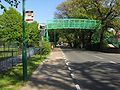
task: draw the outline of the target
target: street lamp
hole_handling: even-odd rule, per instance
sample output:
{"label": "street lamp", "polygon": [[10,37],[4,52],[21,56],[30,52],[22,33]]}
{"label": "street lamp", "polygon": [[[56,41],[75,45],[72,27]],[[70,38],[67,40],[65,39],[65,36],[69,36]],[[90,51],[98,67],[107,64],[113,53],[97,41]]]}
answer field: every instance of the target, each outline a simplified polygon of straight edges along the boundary
{"label": "street lamp", "polygon": [[22,27],[23,25],[22,29],[23,27],[22,34],[22,56],[23,70],[23,80],[26,81],[27,79],[27,59],[26,46],[26,39],[25,41],[26,37],[25,24],[25,0],[22,0],[22,7],[23,15],[22,22],[23,20]]}

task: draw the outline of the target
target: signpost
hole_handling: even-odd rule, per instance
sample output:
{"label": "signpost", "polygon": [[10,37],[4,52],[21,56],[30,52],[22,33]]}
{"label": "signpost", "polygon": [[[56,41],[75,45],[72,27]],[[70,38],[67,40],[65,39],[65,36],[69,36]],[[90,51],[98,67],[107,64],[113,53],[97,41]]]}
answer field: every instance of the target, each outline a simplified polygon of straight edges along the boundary
{"label": "signpost", "polygon": [[26,37],[25,24],[25,0],[22,0],[23,2],[22,8],[23,12],[23,22],[22,26],[23,24],[22,37],[22,56],[23,70],[23,80],[26,81],[27,79],[27,59],[26,46],[26,42],[25,38],[26,40],[25,36]]}
{"label": "signpost", "polygon": [[33,11],[25,11],[25,0],[22,0],[23,3],[22,4],[23,18],[22,22],[23,20],[22,26],[23,24],[22,37],[22,56],[23,70],[23,80],[26,81],[27,79],[27,57],[26,44],[26,35],[25,26],[25,22],[31,23],[32,21],[33,23]]}

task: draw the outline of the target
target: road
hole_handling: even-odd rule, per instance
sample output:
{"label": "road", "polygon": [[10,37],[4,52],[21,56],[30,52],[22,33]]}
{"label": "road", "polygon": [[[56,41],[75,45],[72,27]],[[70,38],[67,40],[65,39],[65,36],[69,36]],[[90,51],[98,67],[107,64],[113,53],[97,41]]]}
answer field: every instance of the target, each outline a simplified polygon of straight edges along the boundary
{"label": "road", "polygon": [[106,53],[99,52],[95,51],[90,51],[74,49],[62,49],[66,57],[67,61],[68,68],[70,71],[71,77],[72,77],[75,84],[75,85],[79,85],[78,90],[120,90],[120,54]]}

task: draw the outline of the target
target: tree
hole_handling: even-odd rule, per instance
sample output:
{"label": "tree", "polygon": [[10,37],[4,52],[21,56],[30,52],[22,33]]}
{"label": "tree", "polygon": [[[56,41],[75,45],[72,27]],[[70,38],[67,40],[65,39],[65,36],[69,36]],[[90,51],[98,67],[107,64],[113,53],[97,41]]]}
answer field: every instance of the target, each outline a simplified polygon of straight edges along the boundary
{"label": "tree", "polygon": [[[84,10],[85,9],[81,7],[82,3],[81,0],[66,0],[66,1],[62,3],[59,5],[58,4],[57,11],[55,14],[55,17],[58,18],[73,18],[82,19],[85,18],[83,19],[93,18],[91,16],[87,14],[88,13]],[[67,34],[64,34],[67,40],[67,41],[70,45],[71,47],[71,45],[75,47],[81,47],[82,44],[84,44],[84,38],[85,36],[83,31],[81,30],[77,30],[79,29],[75,30],[72,30],[72,33],[68,32],[70,31],[68,29],[65,33]],[[72,35],[74,37],[71,37],[71,33]]]}
{"label": "tree", "polygon": [[40,31],[38,29],[38,23],[35,21],[31,23],[26,23],[26,38],[27,46],[34,46],[32,45],[37,46],[35,45],[39,46],[39,42],[38,42],[40,39]]}
{"label": "tree", "polygon": [[4,12],[3,13],[0,17],[1,17],[0,20],[0,26],[3,28],[0,29],[1,35],[2,40],[6,42],[10,42],[14,41],[19,42],[19,45],[21,43],[21,39],[22,27],[22,18],[21,14],[14,9],[10,7],[9,10],[7,10]]}
{"label": "tree", "polygon": [[8,4],[17,8],[17,7],[20,2],[19,0],[0,0],[0,7],[2,10],[3,8],[5,12],[6,8],[4,4],[2,3],[4,2],[8,3]]}
{"label": "tree", "polygon": [[99,30],[100,38],[100,46],[102,46],[103,42],[104,34],[106,30],[107,32],[107,28],[111,27],[115,27],[113,26],[116,25],[118,27],[116,18],[120,16],[120,0],[68,0],[64,1],[64,2],[57,6],[57,10],[56,15],[55,13],[56,18],[78,18],[82,19],[80,18],[95,19],[100,20],[102,25],[100,32]]}

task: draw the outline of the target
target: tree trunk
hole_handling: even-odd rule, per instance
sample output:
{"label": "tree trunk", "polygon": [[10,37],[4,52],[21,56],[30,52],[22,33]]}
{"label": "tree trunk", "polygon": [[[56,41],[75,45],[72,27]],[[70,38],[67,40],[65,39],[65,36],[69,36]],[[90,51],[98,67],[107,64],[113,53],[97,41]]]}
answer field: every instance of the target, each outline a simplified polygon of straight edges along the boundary
{"label": "tree trunk", "polygon": [[87,47],[86,48],[90,49],[91,48],[91,44],[93,32],[90,31],[88,35],[90,37],[87,37],[87,44],[86,42]]}
{"label": "tree trunk", "polygon": [[81,45],[82,47],[80,48],[84,48],[85,46],[85,40],[84,42],[85,35],[83,30],[82,33],[82,40],[81,38],[82,42],[81,44],[83,45]]}
{"label": "tree trunk", "polygon": [[101,50],[102,49],[103,41],[103,31],[100,35],[100,45],[99,49]]}
{"label": "tree trunk", "polygon": [[91,32],[89,33],[88,44],[91,45],[91,43],[93,32]]}
{"label": "tree trunk", "polygon": [[103,41],[104,37],[104,33],[107,29],[107,27],[106,26],[102,27],[102,29],[100,35],[100,44],[99,49],[101,50],[103,47],[103,43],[104,45]]}

